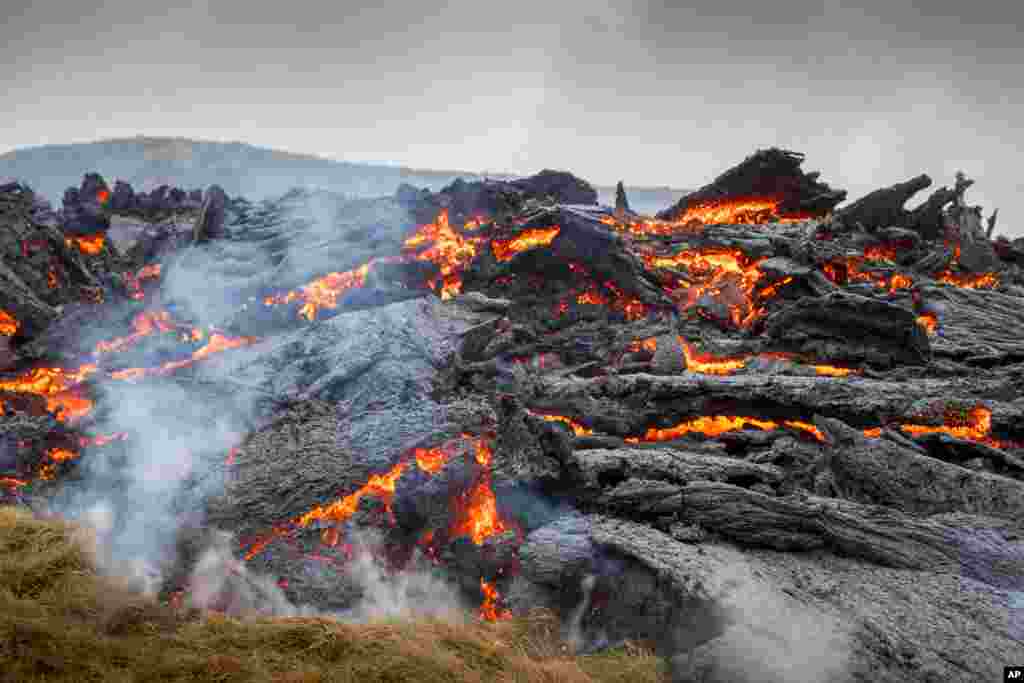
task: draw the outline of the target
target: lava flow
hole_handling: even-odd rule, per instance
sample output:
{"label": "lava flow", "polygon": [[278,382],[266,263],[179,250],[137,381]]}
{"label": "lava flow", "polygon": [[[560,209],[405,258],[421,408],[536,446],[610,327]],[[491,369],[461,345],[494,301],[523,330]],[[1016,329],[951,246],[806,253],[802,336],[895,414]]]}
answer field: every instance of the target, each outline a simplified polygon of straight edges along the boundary
{"label": "lava flow", "polygon": [[81,253],[89,255],[96,255],[102,252],[105,242],[105,235],[102,233],[96,233],[91,235],[71,237],[65,238],[65,244],[69,247],[76,247]]}
{"label": "lava flow", "polygon": [[[943,433],[958,439],[980,443],[996,448],[1009,448],[1020,447],[1017,443],[993,438],[991,434],[991,410],[981,405],[968,410],[958,410],[950,409],[945,412],[942,425],[924,425],[909,423],[904,423],[897,426],[900,430],[912,435]],[[882,427],[863,429],[864,434],[869,437],[880,437]]]}
{"label": "lava flow", "polygon": [[299,311],[300,315],[310,321],[314,320],[319,309],[324,308],[333,309],[337,308],[339,297],[348,290],[364,286],[372,261],[355,269],[343,272],[332,272],[296,290],[280,295],[265,298],[264,303],[268,306],[290,303],[299,299],[303,303]]}
{"label": "lava flow", "polygon": [[794,420],[787,420],[782,423],[750,417],[717,415],[696,417],[669,428],[649,428],[643,437],[629,437],[624,440],[629,443],[670,441],[692,433],[699,433],[711,437],[718,436],[727,432],[736,431],[752,426],[767,431],[773,430],[786,426],[809,434],[819,441],[824,441],[824,435],[814,425]]}
{"label": "lava flow", "polygon": [[752,197],[748,198],[734,198],[704,202],[688,207],[683,215],[676,219],[676,223],[684,225],[693,222],[704,224],[760,224],[778,222],[796,222],[815,218],[813,214],[793,213],[780,213],[779,208],[783,200],[769,197]]}
{"label": "lava flow", "polygon": [[785,282],[781,282],[757,292],[757,286],[765,274],[758,268],[762,259],[754,260],[738,249],[723,247],[709,247],[697,250],[685,250],[672,256],[645,254],[641,257],[650,268],[675,270],[682,267],[687,275],[670,293],[682,312],[696,306],[704,295],[710,295],[726,304],[732,324],[739,328],[748,327],[766,312],[759,302],[774,295]]}
{"label": "lava flow", "polygon": [[991,272],[981,273],[961,272],[952,270],[954,266],[958,266],[960,262],[961,250],[960,244],[953,244],[954,251],[952,261],[946,269],[934,276],[937,281],[959,287],[971,289],[990,289],[999,286],[999,278],[997,274]]}
{"label": "lava flow", "polygon": [[505,240],[494,240],[491,245],[495,258],[499,261],[508,261],[516,254],[536,247],[550,245],[561,230],[557,225],[547,228],[538,228],[525,230],[514,238]]}
{"label": "lava flow", "polygon": [[[339,525],[354,515],[363,497],[372,497],[381,500],[386,511],[391,515],[391,505],[398,480],[413,462],[422,471],[431,475],[440,471],[448,461],[457,442],[451,441],[439,447],[430,449],[414,449],[409,456],[396,464],[387,472],[371,475],[366,483],[354,492],[326,505],[317,506],[305,513],[281,524],[276,525],[271,532],[253,542],[243,543],[243,558],[250,560],[263,552],[273,540],[289,538],[295,530],[319,523],[331,525],[321,531],[320,539],[323,544],[334,547],[340,543]],[[474,459],[483,468],[477,480],[467,489],[455,495],[451,502],[451,519],[445,536],[450,539],[465,535],[477,545],[482,545],[487,538],[518,527],[500,517],[490,479],[491,449],[483,439],[465,434],[461,437],[472,442]],[[504,618],[505,611],[497,609],[499,593],[488,583],[480,616],[490,620]],[[431,528],[423,534],[419,544],[429,556],[434,554],[432,545],[438,535]]]}
{"label": "lava flow", "polygon": [[161,264],[150,264],[140,269],[135,273],[125,273],[123,277],[126,288],[131,298],[137,300],[141,300],[145,298],[145,294],[143,290],[142,283],[147,280],[159,278],[162,268]]}
{"label": "lava flow", "polygon": [[480,581],[480,588],[483,595],[483,601],[480,607],[479,613],[481,618],[487,621],[497,621],[512,618],[512,612],[507,609],[499,608],[500,595],[497,589],[490,583],[481,578]]}
{"label": "lava flow", "polygon": [[5,311],[0,310],[0,335],[7,336],[12,336],[16,334],[20,326],[19,322],[15,318]]}
{"label": "lava flow", "polygon": [[864,270],[864,264],[869,261],[882,260],[888,260],[891,253],[878,245],[866,249],[863,256],[858,255],[848,256],[841,260],[835,260],[823,265],[822,271],[829,280],[836,284],[841,286],[852,283],[869,283],[894,293],[898,290],[910,288],[914,283],[910,278],[902,274],[896,273],[889,274]]}
{"label": "lava flow", "polygon": [[441,272],[428,282],[428,286],[446,301],[462,291],[462,271],[475,257],[482,242],[482,238],[466,238],[454,230],[449,223],[448,211],[445,209],[440,212],[435,222],[420,227],[415,234],[404,242],[403,251],[412,252],[429,243],[429,247],[413,256],[416,260],[432,262],[439,266]]}

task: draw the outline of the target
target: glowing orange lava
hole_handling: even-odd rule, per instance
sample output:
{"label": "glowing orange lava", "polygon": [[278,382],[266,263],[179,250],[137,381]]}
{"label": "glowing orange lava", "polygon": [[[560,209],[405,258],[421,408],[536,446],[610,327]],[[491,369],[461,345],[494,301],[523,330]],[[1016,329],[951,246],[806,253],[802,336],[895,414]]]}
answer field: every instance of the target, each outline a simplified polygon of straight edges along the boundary
{"label": "glowing orange lava", "polygon": [[930,334],[934,333],[938,326],[938,317],[933,313],[926,313],[916,317],[916,322],[920,325]]}
{"label": "glowing orange lava", "polygon": [[96,198],[101,204],[105,204],[109,200],[110,196],[110,192],[108,190],[100,188],[97,192]]}
{"label": "glowing orange lava", "polygon": [[782,198],[760,197],[734,198],[704,202],[687,208],[684,214],[675,220],[683,225],[695,221],[703,224],[756,224],[776,222],[794,222],[815,218],[810,214],[790,214],[780,215],[778,209],[782,202]]}
{"label": "glowing orange lava", "polygon": [[[631,437],[624,440],[630,443],[670,441],[692,433],[699,433],[712,437],[751,426],[767,431],[777,429],[781,426],[778,422],[749,417],[716,415],[696,417],[685,421],[673,427],[663,429],[649,428],[643,437]],[[807,423],[793,420],[782,421],[782,425],[808,433],[820,441],[824,441],[824,435],[815,427]]]}
{"label": "glowing orange lava", "polygon": [[717,358],[709,353],[704,352],[698,353],[683,337],[678,337],[679,342],[686,360],[687,368],[690,372],[718,375],[728,375],[745,367],[747,360],[740,358]]}
{"label": "glowing orange lava", "polygon": [[151,264],[142,268],[134,274],[126,273],[123,276],[125,285],[129,292],[130,297],[137,300],[142,300],[145,295],[142,288],[142,282],[145,280],[158,278],[161,274],[162,266],[159,264]]}
{"label": "glowing orange lava", "polygon": [[102,232],[91,235],[71,237],[65,238],[65,242],[68,247],[77,247],[81,253],[89,255],[97,255],[102,251],[105,243],[105,236]]}
{"label": "glowing orange lava", "polygon": [[866,249],[863,256],[848,256],[843,259],[830,262],[823,266],[822,271],[829,280],[836,284],[841,286],[852,283],[864,282],[872,284],[877,287],[887,289],[890,293],[894,293],[898,290],[910,288],[914,283],[909,277],[898,273],[889,274],[871,271],[867,271],[863,269],[866,262],[886,259],[890,253],[877,245]]}
{"label": "glowing orange lava", "polygon": [[435,474],[441,470],[447,462],[450,455],[441,448],[423,449],[418,448],[414,450],[414,456],[418,467],[423,471],[430,474]]}
{"label": "glowing orange lava", "polygon": [[[991,436],[991,410],[982,406],[977,406],[968,410],[961,410],[949,409],[945,412],[942,425],[926,425],[907,423],[897,425],[900,430],[912,435],[943,433],[959,439],[981,443],[997,448],[1021,448],[1021,443],[996,439]],[[866,437],[879,437],[883,428],[877,427],[862,430]]]}
{"label": "glowing orange lava", "polygon": [[734,326],[740,328],[749,327],[767,311],[760,303],[775,295],[782,286],[790,281],[785,279],[758,291],[757,287],[764,276],[758,267],[763,259],[752,259],[738,249],[723,247],[708,247],[696,250],[686,249],[674,255],[643,254],[642,258],[649,267],[674,270],[681,268],[686,272],[685,280],[677,281],[679,287],[670,293],[681,312],[697,306],[703,296],[709,295],[725,304],[729,312],[729,317]]}
{"label": "glowing orange lava", "polygon": [[512,617],[511,611],[499,607],[501,597],[497,589],[481,577],[480,582],[481,591],[484,597],[479,613],[481,618],[487,621],[495,621],[509,619]]}
{"label": "glowing orange lava", "polygon": [[97,370],[96,364],[85,364],[75,371],[49,367],[34,368],[11,380],[0,380],[0,391],[35,394],[46,398],[47,410],[56,414],[60,421],[74,421],[91,412],[93,405],[92,401],[80,395],[75,386]]}
{"label": "glowing orange lava", "polygon": [[23,480],[18,479],[11,477],[0,477],[0,486],[6,486],[10,488],[18,488],[22,487],[27,486],[28,482]]}
{"label": "glowing orange lava", "polygon": [[492,249],[496,259],[500,261],[508,261],[516,254],[540,246],[550,245],[560,231],[558,225],[546,228],[538,228],[525,230],[514,238],[506,240],[496,240],[492,242]]}
{"label": "glowing orange lava", "polygon": [[315,280],[309,284],[286,294],[268,297],[263,301],[268,306],[277,304],[288,303],[297,300],[304,302],[299,311],[300,315],[310,321],[314,320],[320,308],[336,309],[338,305],[338,299],[345,292],[351,289],[364,286],[371,263],[367,263],[355,269],[343,272],[333,272]]}
{"label": "glowing orange lava", "polygon": [[653,353],[657,351],[657,339],[653,337],[645,339],[632,341],[627,348],[628,351],[633,353],[640,352],[641,350]]}
{"label": "glowing orange lava", "polygon": [[415,255],[416,260],[433,262],[440,267],[440,274],[428,282],[428,286],[440,295],[441,299],[449,299],[462,291],[462,270],[476,257],[482,238],[465,238],[454,230],[449,223],[447,210],[442,210],[435,222],[420,227],[414,235],[406,240],[403,246],[406,251],[414,251],[427,244],[431,246]]}
{"label": "glowing orange lava", "polygon": [[850,375],[853,371],[852,369],[828,365],[814,365],[813,367],[817,375],[837,377],[844,377]]}
{"label": "glowing orange lava", "polygon": [[7,336],[12,336],[16,334],[21,324],[11,315],[5,311],[0,310],[0,335]]}
{"label": "glowing orange lava", "polygon": [[111,378],[117,380],[131,380],[150,375],[166,375],[182,368],[187,367],[216,353],[253,344],[259,340],[254,337],[230,337],[214,331],[209,336],[207,343],[195,351],[186,359],[175,361],[170,361],[154,368],[132,368],[110,373]]}
{"label": "glowing orange lava", "polygon": [[995,273],[965,273],[953,272],[948,270],[934,276],[937,281],[963,288],[974,289],[990,289],[999,286],[999,276]]}
{"label": "glowing orange lava", "polygon": [[136,343],[141,339],[157,332],[169,332],[175,330],[178,326],[173,323],[169,313],[165,311],[144,311],[137,314],[132,321],[132,326],[136,332],[126,336],[107,341],[101,341],[96,344],[93,353],[96,356],[108,353],[119,352]]}
{"label": "glowing orange lava", "polygon": [[531,413],[545,420],[551,422],[560,422],[569,426],[576,436],[584,436],[593,434],[593,430],[580,424],[565,416],[560,415],[537,413]]}

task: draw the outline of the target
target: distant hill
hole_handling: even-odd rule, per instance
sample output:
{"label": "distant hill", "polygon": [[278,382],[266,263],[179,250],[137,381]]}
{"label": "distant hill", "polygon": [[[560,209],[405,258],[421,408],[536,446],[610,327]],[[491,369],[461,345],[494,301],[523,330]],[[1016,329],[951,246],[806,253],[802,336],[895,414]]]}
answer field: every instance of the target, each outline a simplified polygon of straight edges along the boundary
{"label": "distant hill", "polygon": [[[480,173],[449,170],[416,169],[398,166],[332,160],[312,155],[298,154],[236,142],[214,142],[184,138],[139,136],[90,142],[22,148],[0,155],[0,175],[18,178],[58,205],[65,189],[70,186],[78,186],[84,173],[97,170],[111,183],[116,179],[126,180],[137,190],[147,191],[162,184],[187,188],[202,188],[214,183],[220,184],[228,194],[256,200],[279,195],[293,187],[317,187],[356,197],[389,196],[402,182],[437,190],[459,177],[471,180],[483,177]],[[674,203],[685,191],[667,188],[632,188],[626,187],[634,210],[653,213]],[[614,204],[614,187],[597,187],[602,203]]]}

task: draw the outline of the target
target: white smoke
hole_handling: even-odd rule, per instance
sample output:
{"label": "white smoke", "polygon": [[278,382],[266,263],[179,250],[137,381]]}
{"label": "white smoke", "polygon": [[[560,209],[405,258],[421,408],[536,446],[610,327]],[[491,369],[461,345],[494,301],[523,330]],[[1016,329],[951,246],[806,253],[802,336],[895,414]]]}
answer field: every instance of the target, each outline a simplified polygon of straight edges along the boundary
{"label": "white smoke", "polygon": [[837,619],[800,604],[769,583],[754,577],[748,567],[735,565],[727,572],[717,572],[716,597],[730,624],[723,634],[688,653],[678,656],[675,663],[678,675],[693,676],[700,680],[721,680],[736,683],[816,683],[842,679],[850,658],[850,637]]}

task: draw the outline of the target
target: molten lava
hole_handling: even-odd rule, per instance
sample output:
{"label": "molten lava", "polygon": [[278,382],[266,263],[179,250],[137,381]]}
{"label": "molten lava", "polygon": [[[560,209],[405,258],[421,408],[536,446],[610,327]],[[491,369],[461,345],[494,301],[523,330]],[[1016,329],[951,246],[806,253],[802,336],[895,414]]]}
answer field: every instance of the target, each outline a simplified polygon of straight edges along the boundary
{"label": "molten lava", "polygon": [[727,375],[745,367],[747,360],[739,358],[716,358],[712,354],[704,352],[698,352],[686,341],[682,337],[678,337],[679,342],[686,360],[687,369],[691,372],[718,375]]}
{"label": "molten lava", "polygon": [[138,300],[144,299],[145,295],[142,286],[142,282],[146,280],[158,278],[161,274],[162,266],[159,264],[151,264],[142,268],[134,274],[129,273],[125,273],[123,277],[125,286],[128,291],[131,298]]}
{"label": "molten lava", "polygon": [[315,280],[309,284],[287,294],[268,297],[263,301],[268,306],[292,302],[298,300],[303,302],[298,313],[309,321],[315,320],[319,308],[335,309],[338,305],[338,299],[346,291],[364,286],[372,261],[355,269],[343,272],[333,272]]}
{"label": "molten lava", "polygon": [[107,341],[100,341],[94,348],[93,355],[97,356],[109,353],[122,351],[126,348],[133,345],[143,338],[158,332],[168,332],[173,331],[179,326],[173,323],[169,313],[165,311],[145,311],[136,315],[132,321],[132,326],[135,332],[126,336]]}
{"label": "molten lava", "polygon": [[91,412],[94,403],[83,396],[76,386],[97,370],[96,364],[84,364],[76,371],[47,367],[34,368],[11,380],[0,380],[0,391],[33,394],[45,397],[48,410],[56,415],[59,420],[72,422]]}
{"label": "molten lava", "polygon": [[475,257],[482,242],[481,238],[465,238],[453,229],[449,223],[447,210],[442,210],[435,222],[420,227],[414,235],[406,240],[403,246],[406,251],[415,251],[427,243],[431,246],[415,255],[416,260],[435,263],[440,269],[440,274],[427,283],[443,299],[449,299],[462,291],[462,271]]}
{"label": "molten lava", "polygon": [[999,278],[997,274],[993,273],[962,273],[945,270],[934,277],[937,281],[963,288],[974,289],[990,289],[999,286]]}
{"label": "molten lava", "polygon": [[933,313],[925,313],[916,317],[916,322],[921,326],[930,334],[934,333],[938,326],[938,317]]}
{"label": "molten lava", "polygon": [[0,335],[7,336],[12,336],[16,334],[21,324],[11,315],[5,311],[0,310]]}
{"label": "molten lava", "polygon": [[90,235],[65,238],[65,242],[68,247],[77,247],[81,253],[89,255],[97,255],[102,251],[105,243],[105,235],[102,233],[97,233]]}
{"label": "molten lava", "polygon": [[584,436],[593,434],[593,430],[580,424],[565,416],[559,415],[539,413],[531,413],[549,422],[560,422],[567,425],[573,431],[576,436]]}
{"label": "molten lava", "polygon": [[96,198],[101,204],[105,204],[109,200],[110,196],[110,192],[108,190],[100,188],[97,192]]}
{"label": "molten lava", "polygon": [[[781,426],[778,422],[749,417],[716,415],[696,417],[669,428],[649,428],[643,437],[630,437],[625,440],[630,443],[671,441],[692,433],[698,433],[713,437],[732,431],[736,431],[752,426],[767,431],[777,429]],[[780,424],[810,434],[820,441],[824,441],[824,435],[814,426],[800,421],[788,420]]]}
{"label": "molten lava", "polygon": [[496,497],[491,487],[490,465],[493,454],[488,446],[481,438],[476,443],[476,461],[485,468],[477,481],[467,490],[457,496],[452,502],[452,521],[449,527],[449,537],[469,536],[476,545],[481,545],[488,537],[503,533],[512,527],[500,517],[497,508]]}
{"label": "molten lava", "polygon": [[[315,521],[339,524],[345,521],[353,515],[358,508],[360,500],[365,496],[372,496],[382,499],[386,509],[390,510],[390,506],[395,490],[395,485],[409,463],[401,462],[392,467],[387,473],[371,475],[368,482],[362,487],[353,493],[326,506],[318,506],[298,518],[296,522],[300,527],[307,527]],[[335,536],[334,542],[328,545],[337,545],[337,540]]]}
{"label": "molten lava", "polygon": [[176,361],[170,361],[154,368],[133,368],[112,372],[108,375],[114,380],[131,380],[151,375],[167,375],[182,368],[187,367],[216,353],[253,344],[259,340],[254,337],[229,337],[218,332],[210,333],[210,335],[206,344],[193,352],[188,358]]}
{"label": "molten lava", "polygon": [[681,311],[686,311],[700,303],[702,297],[710,295],[727,306],[732,324],[739,328],[749,327],[767,311],[760,303],[777,294],[779,288],[791,280],[783,280],[758,289],[764,274],[758,267],[763,259],[754,260],[738,249],[725,247],[707,247],[697,250],[686,250],[674,255],[643,254],[642,258],[649,267],[670,270],[682,269],[686,272],[685,279],[673,282],[677,287],[669,292]]}
{"label": "molten lava", "polygon": [[492,249],[496,259],[500,261],[508,261],[516,254],[540,246],[549,246],[561,230],[557,225],[547,228],[538,228],[525,230],[514,238],[506,240],[496,240],[492,242]]}
{"label": "molten lava", "polygon": [[782,198],[760,197],[750,197],[748,198],[733,198],[704,202],[688,207],[684,214],[676,219],[677,223],[685,225],[692,222],[696,222],[707,225],[714,224],[759,224],[777,222],[796,222],[815,218],[813,214],[794,213],[780,214],[779,207],[782,203]]}
{"label": "molten lava", "polygon": [[[996,439],[991,436],[991,410],[980,405],[968,410],[948,409],[943,416],[943,425],[925,425],[906,423],[897,426],[900,430],[912,435],[943,433],[958,439],[980,443],[997,448],[1020,448],[1020,443]],[[883,428],[878,427],[862,430],[866,437],[879,437]]]}
{"label": "molten lava", "polygon": [[913,286],[913,281],[907,276],[897,273],[889,274],[864,270],[865,262],[884,259],[889,254],[877,246],[866,249],[864,256],[850,256],[824,264],[822,271],[829,280],[840,286],[861,282],[873,284],[877,287],[887,289],[891,294],[901,289],[907,289]]}
{"label": "molten lava", "polygon": [[495,621],[509,619],[512,617],[511,611],[499,607],[501,597],[497,589],[490,583],[481,578],[480,581],[480,586],[483,598],[479,613],[482,619],[488,621]]}

